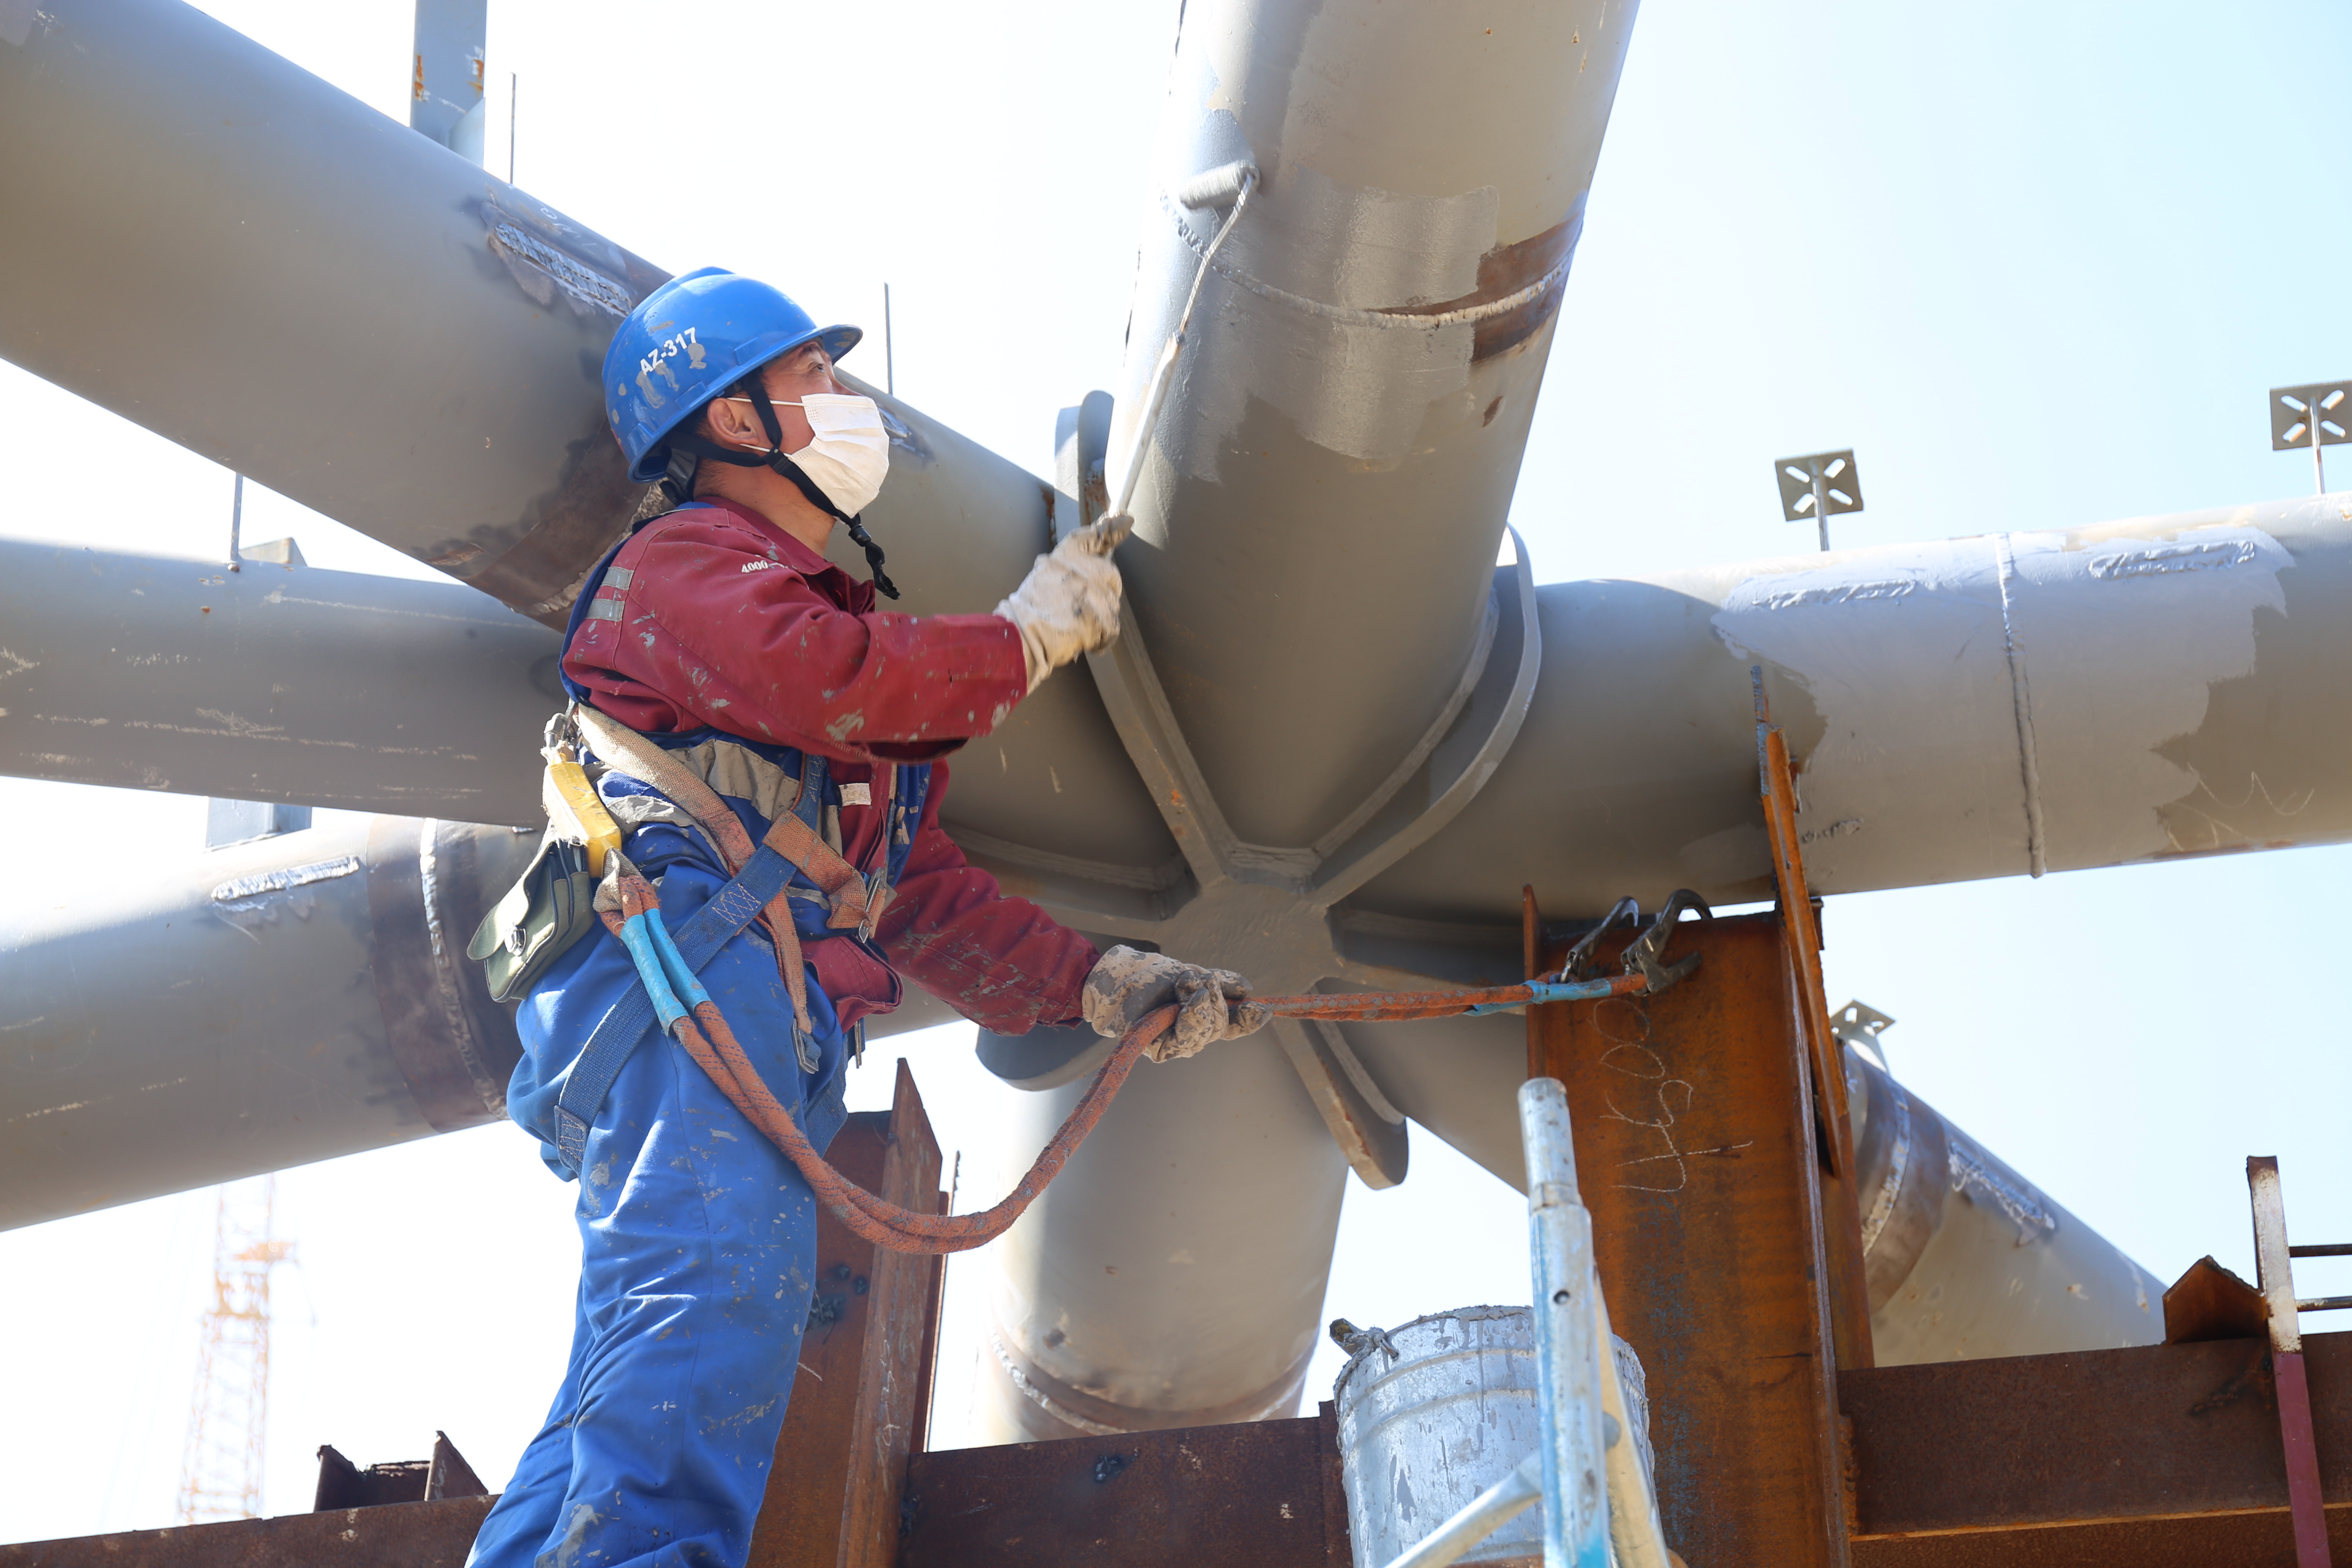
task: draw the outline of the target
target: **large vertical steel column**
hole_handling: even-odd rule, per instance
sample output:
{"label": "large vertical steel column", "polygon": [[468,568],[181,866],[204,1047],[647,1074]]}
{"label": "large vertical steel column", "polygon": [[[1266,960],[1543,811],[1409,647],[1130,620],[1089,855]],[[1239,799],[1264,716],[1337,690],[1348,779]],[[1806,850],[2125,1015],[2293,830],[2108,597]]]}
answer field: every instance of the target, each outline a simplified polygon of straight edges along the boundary
{"label": "large vertical steel column", "polygon": [[[1098,1126],[1018,1226],[984,1253],[997,1274],[971,1440],[993,1443],[1189,1426],[1293,1415],[1314,1348],[1347,1166],[1269,1031],[1172,1064],[1139,1066]],[[996,1193],[1003,1190],[1061,1122],[1086,1085],[1017,1096]]]}
{"label": "large vertical steel column", "polygon": [[[1495,555],[1633,15],[1623,2],[1509,0],[1478,12],[1355,0],[1206,0],[1184,15],[1147,211],[1123,390],[1108,440],[1112,472],[1145,437],[1135,538],[1122,550],[1138,634],[1121,658],[1149,657],[1175,721],[1157,745],[1189,751],[1240,845],[1218,869],[1225,883],[1163,933],[1180,955],[1247,969],[1273,989],[1310,985],[1334,969],[1328,947],[1321,909],[1298,902],[1294,881],[1334,846],[1319,845],[1430,735],[1479,646]],[[1346,1169],[1285,1052],[1263,1037],[1139,1073],[1054,1188],[997,1251],[996,1379],[982,1401],[981,1434],[996,1439],[1249,1419],[1291,1410],[1313,1340]],[[1136,408],[1222,213],[1187,211],[1165,194],[1197,172],[1249,157],[1264,179],[1207,280],[1179,377],[1154,430],[1133,429]],[[1027,1113],[1038,1142],[1077,1090],[1041,1094]],[[1182,789],[1157,801],[1179,837],[1194,830]]]}
{"label": "large vertical steel column", "polygon": [[478,164],[483,163],[486,110],[484,78],[488,0],[416,0],[409,121],[411,128]]}
{"label": "large vertical steel column", "polygon": [[1844,1564],[1846,1527],[1829,1263],[1807,1074],[1789,969],[1776,918],[1755,916],[1680,927],[1673,952],[1703,953],[1697,973],[1664,994],[1533,1009],[1531,1068],[1565,1083],[1574,1122],[1577,1164],[1594,1227],[1595,1255],[1615,1331],[1633,1345],[1647,1369],[1661,1515],[1668,1542],[1688,1562],[1721,1568]]}
{"label": "large vertical steel column", "polygon": [[1162,669],[1172,710],[1240,837],[1259,844],[1305,846],[1341,818],[1407,752],[1444,703],[1470,657],[1635,8],[1624,0],[1507,0],[1483,7],[1209,0],[1186,9],[1157,148],[1121,394],[1109,440],[1114,468],[1132,446],[1141,395],[1222,213],[1186,211],[1165,194],[1198,172],[1248,156],[1264,179],[1207,279],[1182,364],[1143,462],[1135,541],[1121,552],[1144,637]]}

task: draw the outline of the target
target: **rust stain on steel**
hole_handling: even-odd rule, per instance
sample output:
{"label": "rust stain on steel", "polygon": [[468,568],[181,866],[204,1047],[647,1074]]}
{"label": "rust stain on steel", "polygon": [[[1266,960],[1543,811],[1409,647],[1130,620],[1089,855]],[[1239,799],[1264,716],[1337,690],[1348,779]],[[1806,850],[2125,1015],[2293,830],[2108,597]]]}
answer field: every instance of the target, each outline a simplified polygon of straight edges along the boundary
{"label": "rust stain on steel", "polygon": [[[1592,1218],[1599,1274],[1615,1327],[1647,1367],[1665,1539],[1689,1563],[1840,1566],[1845,1563],[1846,1510],[1822,1237],[1821,1173],[1789,963],[1778,919],[1759,915],[1684,925],[1675,940],[1704,955],[1697,973],[1663,994],[1530,1007],[1536,1067],[1567,1085],[1580,1183]],[[1547,970],[1566,960],[1564,942],[1543,955]],[[1605,964],[1624,944],[1604,941]]]}
{"label": "rust stain on steel", "polygon": [[[1822,938],[1802,860],[1792,768],[1783,731],[1769,727],[1762,734],[1765,775],[1760,803],[1773,852],[1782,935],[1794,981],[1811,1079],[1811,1093],[1825,1168],[1819,1173],[1831,1319],[1837,1362],[1841,1367],[1866,1367],[1874,1363],[1866,1268],[1861,1242],[1859,1194],[1841,1045],[1831,1033],[1821,964]],[[1756,673],[1759,725],[1768,723],[1759,669]]]}
{"label": "rust stain on steel", "polygon": [[1479,258],[1477,288],[1471,293],[1444,301],[1392,309],[1382,313],[1402,316],[1433,316],[1475,309],[1536,289],[1511,309],[1476,321],[1474,331],[1472,361],[1483,361],[1524,342],[1556,315],[1563,298],[1570,260],[1582,226],[1583,210],[1580,199],[1575,211],[1563,222],[1526,239],[1493,247]]}
{"label": "rust stain on steel", "polygon": [[[2097,1521],[2019,1531],[1990,1531],[1933,1536],[1864,1538],[1853,1543],[1853,1568],[2292,1568],[2294,1548],[2284,1511],[2278,1514],[2210,1515],[2165,1520]],[[2337,1563],[2352,1561],[2352,1508],[2329,1510],[2327,1521],[2332,1554]]]}
{"label": "rust stain on steel", "polygon": [[1114,1563],[1124,1568],[1347,1568],[1351,1560],[1339,1476],[1336,1426],[1327,1405],[1319,1416],[919,1454],[912,1459],[900,1568],[981,1568]]}
{"label": "rust stain on steel", "polygon": [[[589,365],[580,387],[578,422],[553,482],[530,500],[521,517],[436,542],[417,552],[418,558],[491,595],[526,616],[560,630],[588,569],[621,537],[647,491],[631,480],[603,412],[600,366]],[[670,275],[518,192],[480,205],[487,249],[521,291],[541,309],[572,315],[597,326],[611,326]]]}
{"label": "rust stain on steel", "polygon": [[[1860,1529],[1853,1561],[1869,1567],[2021,1563],[2292,1563],[2287,1485],[2267,1344],[2256,1338],[1877,1369],[1840,1375],[1842,1407],[1853,1423]],[[2352,1544],[2352,1333],[2310,1336],[2305,1352],[2330,1538],[2339,1562]]]}
{"label": "rust stain on steel", "polygon": [[[819,1205],[816,1271],[809,1323],[746,1568],[798,1568],[835,1563],[841,1542],[843,1501],[850,1479],[849,1433],[856,1425],[860,1366],[876,1302],[870,1287],[877,1248],[855,1236]],[[887,1112],[851,1114],[825,1154],[846,1179],[871,1190],[879,1185],[887,1152]]]}
{"label": "rust stain on steel", "polygon": [[1798,1002],[1813,1073],[1814,1104],[1832,1173],[1850,1178],[1853,1168],[1852,1137],[1838,1044],[1830,1030],[1820,963],[1821,940],[1800,847],[1792,770],[1784,732],[1774,727],[1762,735],[1766,778],[1761,805],[1773,850],[1776,884],[1782,912],[1782,931],[1798,981]]}
{"label": "rust stain on steel", "polygon": [[481,1497],[334,1510],[0,1546],[0,1568],[298,1568],[331,1563],[337,1568],[461,1568],[494,1498]]}
{"label": "rust stain on steel", "polygon": [[[746,1568],[887,1568],[896,1558],[907,1463],[923,1415],[943,1259],[883,1251],[856,1237],[820,1206],[816,1277],[808,1331]],[[892,1111],[853,1114],[826,1153],[846,1178],[902,1206],[943,1210],[940,1150],[904,1060],[900,1061]]]}
{"label": "rust stain on steel", "polygon": [[[887,1568],[896,1559],[908,1456],[924,1414],[917,1401],[929,1387],[929,1369],[936,1350],[929,1336],[943,1277],[944,1257],[881,1250],[873,1259],[870,1326],[859,1370],[856,1424],[848,1436],[854,1457],[850,1486],[842,1504],[841,1568]],[[893,1109],[878,1196],[904,1207],[940,1212],[945,1205],[939,1185],[942,1157],[904,1058],[898,1063]]]}
{"label": "rust stain on steel", "polygon": [[2265,1334],[2269,1310],[2261,1292],[2208,1255],[2191,1266],[2163,1295],[2162,1303],[2167,1343],[2178,1344],[2219,1340],[2260,1338]]}
{"label": "rust stain on steel", "polygon": [[[566,444],[564,462],[553,484],[530,500],[520,535],[500,550],[499,538],[450,539],[432,546],[421,557],[543,625],[561,631],[588,572],[625,531],[647,490],[629,479],[621,451],[610,434],[593,384],[583,388],[582,433]],[[513,526],[476,531],[481,535],[513,533]]]}

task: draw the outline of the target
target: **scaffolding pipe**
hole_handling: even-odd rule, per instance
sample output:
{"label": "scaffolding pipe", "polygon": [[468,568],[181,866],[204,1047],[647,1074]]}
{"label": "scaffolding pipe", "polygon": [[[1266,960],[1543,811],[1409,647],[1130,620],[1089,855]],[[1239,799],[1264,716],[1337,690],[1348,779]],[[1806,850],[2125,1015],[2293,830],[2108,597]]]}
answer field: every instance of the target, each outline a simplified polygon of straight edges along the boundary
{"label": "scaffolding pipe", "polygon": [[1547,1078],[1528,1080],[1517,1095],[1528,1173],[1530,1256],[1538,1369],[1538,1397],[1545,1517],[1545,1568],[1605,1568],[1604,1439],[1597,1293],[1591,1220],[1579,1194],[1569,1108],[1561,1081]]}

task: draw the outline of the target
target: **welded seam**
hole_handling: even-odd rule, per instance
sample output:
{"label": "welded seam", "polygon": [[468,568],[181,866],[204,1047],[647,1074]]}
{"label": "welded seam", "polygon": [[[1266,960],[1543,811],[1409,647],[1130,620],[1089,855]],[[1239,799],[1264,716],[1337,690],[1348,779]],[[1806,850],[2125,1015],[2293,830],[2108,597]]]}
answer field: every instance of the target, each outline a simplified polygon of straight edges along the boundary
{"label": "welded seam", "polygon": [[1490,584],[1479,632],[1457,685],[1417,742],[1391,773],[1357,807],[1308,847],[1320,863],[1348,843],[1384,808],[1421,768],[1453,727],[1470,700],[1483,674],[1496,639],[1500,616],[1496,595]]}
{"label": "welded seam", "polygon": [[990,1345],[1011,1383],[1022,1395],[1056,1419],[1091,1435],[1102,1436],[1124,1436],[1131,1435],[1128,1430],[1094,1420],[1065,1406],[1046,1394],[1019,1367],[997,1333],[992,1329],[988,1335]]}
{"label": "welded seam", "polygon": [[1318,1033],[1326,1048],[1371,1110],[1391,1125],[1402,1125],[1406,1119],[1374,1081],[1336,1025],[1327,1020],[1308,1020]]}
{"label": "welded seam", "polygon": [[1540,669],[1542,647],[1539,615],[1528,548],[1516,529],[1506,528],[1515,548],[1521,655],[1511,689],[1478,748],[1422,810],[1379,841],[1331,869],[1327,859],[1318,879],[1304,889],[1307,901],[1328,910],[1433,837],[1464,810],[1498,767],[1512,746],[1528,711]]}
{"label": "welded seam", "polygon": [[362,869],[359,858],[347,855],[338,858],[257,874],[224,882],[214,888],[209,897],[213,902],[228,903],[252,899],[267,893],[286,891],[317,882],[351,875]]}
{"label": "welded seam", "polygon": [[[1529,285],[1496,300],[1451,310],[1423,313],[1347,307],[1309,299],[1244,273],[1231,264],[1210,263],[1210,269],[1234,285],[1266,300],[1315,317],[1346,324],[1387,328],[1472,325],[1517,310],[1561,284],[1570,269],[1573,248],[1558,264]],[[1205,256],[1207,248],[1195,238],[1167,195],[1162,192],[1160,202],[1174,221],[1179,237],[1194,256]]]}
{"label": "welded seam", "polygon": [[1889,1079],[1886,1082],[1893,1094],[1895,1131],[1891,1141],[1889,1168],[1861,1228],[1861,1248],[1866,1258],[1893,1215],[1911,1159],[1911,1123],[1907,1096]]}
{"label": "welded seam", "polygon": [[2059,1224],[2033,1193],[2009,1180],[1977,1152],[1956,1140],[1948,1145],[1948,1165],[1951,1191],[1975,1202],[1977,1193],[1981,1192],[2016,1226],[2019,1233],[2017,1246],[2023,1247],[2042,1234],[2055,1233]]}
{"label": "welded seam", "polygon": [[2006,656],[2011,681],[2014,719],[2018,739],[2025,805],[2030,875],[2040,879],[2046,870],[2044,827],[2035,733],[2032,721],[2030,687],[2021,644],[2017,630],[2012,584],[2017,574],[2009,533],[1994,535]]}
{"label": "welded seam", "polygon": [[541,272],[574,301],[619,318],[625,318],[636,303],[627,286],[526,233],[510,221],[498,221],[489,226],[497,245]]}
{"label": "welded seam", "polygon": [[495,1117],[505,1110],[505,1082],[488,1068],[480,1041],[466,1006],[456,969],[457,951],[447,940],[439,903],[440,892],[436,839],[443,823],[428,818],[420,825],[418,863],[423,910],[427,935],[436,1005],[457,1052],[486,1110]]}

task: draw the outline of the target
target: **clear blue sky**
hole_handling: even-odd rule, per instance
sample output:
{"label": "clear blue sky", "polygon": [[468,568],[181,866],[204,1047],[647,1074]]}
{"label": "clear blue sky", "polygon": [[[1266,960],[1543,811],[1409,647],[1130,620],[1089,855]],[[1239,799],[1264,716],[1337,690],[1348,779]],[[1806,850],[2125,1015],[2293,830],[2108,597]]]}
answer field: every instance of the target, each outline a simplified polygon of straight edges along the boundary
{"label": "clear blue sky", "polygon": [[[2352,26],[2339,5],[2074,5],[2001,13],[1877,5],[1650,0],[1640,19],[1514,511],[1543,581],[1651,570],[1805,549],[1811,530],[1780,523],[1767,466],[1783,453],[1855,447],[1870,509],[1837,525],[1842,544],[2061,526],[2302,492],[2308,460],[2267,450],[2264,389],[2352,370],[2341,279],[2352,240],[2338,151]],[[878,322],[881,283],[894,286],[899,392],[1022,463],[1045,468],[1055,408],[1115,378],[1150,136],[1174,26],[1175,5],[1019,6],[493,3],[491,163],[503,169],[507,72],[520,73],[519,183],[669,268],[716,262],[768,274],[824,315]],[[1900,1077],[2164,1279],[2207,1251],[2250,1273],[2242,1157],[2279,1153],[2299,1234],[2352,1240],[2341,899],[2352,851],[2329,848],[1839,899],[1827,910],[1831,988],[1898,1016],[1886,1045]],[[566,1195],[511,1130],[491,1129],[316,1166],[280,1180],[283,1225],[304,1261],[280,1277],[268,1510],[306,1508],[315,1445],[332,1440],[361,1462],[422,1456],[439,1426],[499,1479],[551,1394],[564,1349],[574,1258]],[[192,1194],[0,1237],[0,1540],[167,1521],[210,1245],[210,1200]],[[1389,1194],[1351,1191],[1329,1310],[1374,1323],[1526,1291],[1517,1196],[1419,1136],[1412,1180]],[[116,547],[198,555],[220,548],[229,476],[4,366],[0,424],[30,474],[63,455],[117,510]],[[18,871],[58,889],[199,843],[201,803],[6,783],[0,801],[89,828],[20,838]],[[402,115],[410,15],[404,0],[237,0],[215,14],[392,114]],[[983,1150],[993,1095],[955,1029],[905,1041],[948,1142],[968,1148],[966,1197],[999,1183]],[[420,567],[266,494],[248,506],[247,539],[293,532],[315,563],[386,572]],[[51,535],[46,479],[0,498],[0,531]]]}

